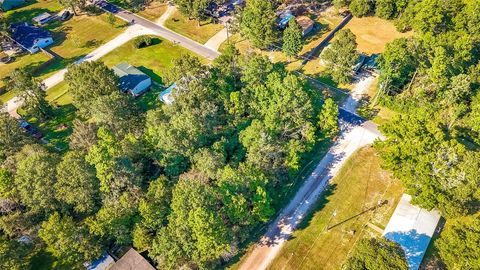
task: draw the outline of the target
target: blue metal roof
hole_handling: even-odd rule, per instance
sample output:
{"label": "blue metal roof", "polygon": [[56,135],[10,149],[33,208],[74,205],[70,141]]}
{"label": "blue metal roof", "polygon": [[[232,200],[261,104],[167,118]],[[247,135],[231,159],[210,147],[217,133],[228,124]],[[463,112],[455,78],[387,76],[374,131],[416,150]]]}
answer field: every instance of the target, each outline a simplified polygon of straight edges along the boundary
{"label": "blue metal roof", "polygon": [[53,38],[52,34],[48,30],[30,25],[26,23],[18,23],[11,25],[12,36],[11,37],[24,48],[32,48],[34,45],[36,40],[46,38]]}

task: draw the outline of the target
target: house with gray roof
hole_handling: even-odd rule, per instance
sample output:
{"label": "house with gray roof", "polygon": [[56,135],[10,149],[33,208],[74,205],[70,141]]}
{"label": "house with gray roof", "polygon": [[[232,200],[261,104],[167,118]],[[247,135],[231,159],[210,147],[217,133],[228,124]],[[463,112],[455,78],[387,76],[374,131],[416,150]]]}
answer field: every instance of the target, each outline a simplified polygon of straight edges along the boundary
{"label": "house with gray roof", "polygon": [[123,92],[127,92],[131,93],[134,97],[138,97],[147,91],[151,87],[152,81],[150,77],[141,71],[137,68],[125,62],[123,62],[113,67],[114,73],[119,77],[120,81],[120,88]]}

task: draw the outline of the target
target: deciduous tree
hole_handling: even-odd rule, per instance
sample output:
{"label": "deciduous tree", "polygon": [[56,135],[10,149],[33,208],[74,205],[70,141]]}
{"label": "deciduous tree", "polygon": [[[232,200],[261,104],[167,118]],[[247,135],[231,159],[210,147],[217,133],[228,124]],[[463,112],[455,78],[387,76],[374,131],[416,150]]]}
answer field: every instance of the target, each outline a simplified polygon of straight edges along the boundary
{"label": "deciduous tree", "polygon": [[339,116],[338,105],[330,98],[325,100],[323,105],[319,116],[319,120],[318,124],[323,134],[328,137],[332,138],[339,132],[338,121],[338,114]]}
{"label": "deciduous tree", "polygon": [[348,29],[344,29],[346,30],[341,30],[336,34],[336,38],[331,44],[328,48],[326,48],[322,54],[322,58],[326,63],[327,70],[334,80],[339,83],[347,83],[350,81],[354,66],[357,61],[359,56],[357,50],[356,51],[357,44],[355,35]]}
{"label": "deciduous tree", "polygon": [[73,98],[73,103],[79,110],[81,115],[88,117],[92,116],[90,109],[91,104],[101,96],[108,95],[116,91],[119,91],[118,84],[118,78],[114,73],[114,72],[101,62],[90,61],[86,61],[78,65],[73,65],[68,68],[68,71],[65,75],[65,80],[69,87],[69,91]]}
{"label": "deciduous tree", "polygon": [[242,13],[240,28],[241,33],[249,39],[255,47],[262,48],[262,49],[266,48],[273,43],[276,39],[275,23],[276,17],[274,10],[273,1],[257,0],[246,0],[246,6]]}
{"label": "deciduous tree", "polygon": [[5,112],[0,112],[0,162],[6,159],[6,158],[15,154],[15,152],[19,151],[23,145],[29,142],[30,140],[24,131],[20,127],[18,121]]}
{"label": "deciduous tree", "polygon": [[350,4],[349,3],[349,8],[352,13],[355,17],[362,17],[368,15],[374,10],[375,2],[371,0],[352,0]]}
{"label": "deciduous tree", "polygon": [[447,265],[449,269],[474,269],[480,267],[480,259],[478,255],[480,252],[480,247],[478,243],[480,242],[480,218],[477,214],[466,218],[448,220],[446,225],[439,238],[435,243],[435,245],[438,249],[443,262]]}
{"label": "deciduous tree", "polygon": [[60,201],[72,207],[77,214],[89,214],[95,211],[99,202],[99,182],[95,175],[95,169],[85,160],[84,153],[73,151],[64,155],[61,162],[57,165],[57,181],[54,186],[56,198]]}
{"label": "deciduous tree", "polygon": [[342,268],[350,270],[370,270],[385,269],[383,270],[392,269],[409,269],[406,261],[404,252],[399,245],[382,237],[380,238],[362,239],[356,243],[352,253],[345,263]]}
{"label": "deciduous tree", "polygon": [[302,34],[302,30],[294,18],[289,21],[289,25],[288,26],[285,30],[283,34],[283,42],[282,49],[285,54],[290,57],[297,56],[300,52],[302,49],[303,43]]}
{"label": "deciduous tree", "polygon": [[79,266],[86,261],[91,261],[97,258],[101,255],[102,249],[98,243],[88,232],[84,226],[76,223],[71,217],[67,216],[61,217],[59,213],[55,211],[47,220],[43,222],[38,233],[39,237],[45,242],[47,246],[54,256],[64,263]]}
{"label": "deciduous tree", "polygon": [[16,163],[15,183],[22,203],[34,211],[39,211],[48,212],[60,208],[55,198],[55,194],[51,190],[56,181],[56,171],[55,169],[58,162],[58,156],[49,152],[43,147],[36,145],[26,145],[16,156]]}

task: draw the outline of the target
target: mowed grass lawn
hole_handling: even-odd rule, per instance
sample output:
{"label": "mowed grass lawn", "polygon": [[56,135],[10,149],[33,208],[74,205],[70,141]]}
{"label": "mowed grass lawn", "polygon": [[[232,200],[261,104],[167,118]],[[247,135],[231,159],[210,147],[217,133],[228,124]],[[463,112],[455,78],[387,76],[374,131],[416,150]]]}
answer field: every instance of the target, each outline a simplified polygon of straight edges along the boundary
{"label": "mowed grass lawn", "polygon": [[[122,62],[126,62],[138,68],[150,76],[157,83],[162,84],[162,77],[168,69],[173,66],[173,60],[177,59],[186,54],[196,55],[191,52],[181,47],[161,38],[152,36],[154,40],[154,45],[144,48],[138,49],[134,47],[134,40],[128,42],[108,54],[101,59],[107,66],[112,67]],[[71,104],[72,98],[68,91],[68,85],[64,82],[62,82],[57,85],[47,90],[47,99],[53,104],[60,106]],[[200,58],[203,63],[208,63],[208,59]]]}
{"label": "mowed grass lawn", "polygon": [[[337,177],[332,180],[329,189],[325,191],[316,206],[316,211],[306,219],[290,240],[285,245],[268,269],[340,269],[350,250],[360,238],[380,234],[366,225],[370,223],[384,229],[402,193],[402,188],[399,182],[391,178],[388,173],[380,168],[380,159],[374,149],[369,146],[360,150],[349,159],[342,168]],[[388,200],[388,204],[374,210],[358,215],[358,214],[384,200]]]}
{"label": "mowed grass lawn", "polygon": [[[177,59],[184,55],[188,54],[197,56],[197,55],[182,47],[159,37],[152,36],[154,41],[154,45],[144,48],[137,49],[134,45],[134,40],[126,43],[100,59],[102,61],[108,66],[112,67],[122,62],[126,62],[138,68],[149,76],[158,83],[162,83],[162,77],[167,70],[173,66],[173,60]],[[206,64],[208,60],[200,58]]]}
{"label": "mowed grass lawn", "polygon": [[[54,34],[54,44],[48,48],[63,59],[55,60],[52,64],[35,74],[44,79],[54,72],[63,68],[68,64],[87,54],[104,43],[112,39],[122,31],[124,23],[116,18],[115,26],[108,23],[107,14],[93,15],[79,14],[79,16],[75,16],[66,22],[56,21],[44,26]],[[9,23],[16,22],[27,22],[31,23],[32,18],[44,12],[48,12],[52,14],[60,12],[64,9],[57,0],[39,0],[20,8],[5,12],[4,16]],[[48,60],[47,56],[41,53],[37,53],[33,55],[27,55],[20,57],[13,63],[7,65],[0,70],[0,78],[7,76],[13,69],[17,68],[30,67],[34,68]]]}
{"label": "mowed grass lawn", "polygon": [[389,21],[375,17],[368,17],[358,18],[354,17],[346,26],[345,29],[349,29],[357,36],[358,50],[361,52],[370,55],[370,54],[381,53],[384,51],[386,44],[398,38],[411,36],[414,32],[401,33],[397,31],[393,23]]}
{"label": "mowed grass lawn", "polygon": [[167,9],[168,7],[168,3],[164,3],[156,1],[149,3],[148,5],[138,12],[136,13],[139,15],[143,17],[152,21],[154,21],[163,15]]}
{"label": "mowed grass lawn", "polygon": [[215,24],[209,21],[202,21],[198,26],[198,21],[194,20],[190,20],[182,15],[177,11],[165,22],[165,26],[171,30],[194,40],[202,44],[206,43],[206,42],[224,27],[220,24]]}

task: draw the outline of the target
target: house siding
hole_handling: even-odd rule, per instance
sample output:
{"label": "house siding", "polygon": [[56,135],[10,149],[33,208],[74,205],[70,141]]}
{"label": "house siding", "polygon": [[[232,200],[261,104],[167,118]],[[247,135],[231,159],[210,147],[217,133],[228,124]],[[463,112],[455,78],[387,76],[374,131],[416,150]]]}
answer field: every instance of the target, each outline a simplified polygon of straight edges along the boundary
{"label": "house siding", "polygon": [[53,43],[53,39],[51,38],[44,38],[36,41],[34,46],[32,48],[28,49],[31,53],[33,53],[37,52],[40,48],[44,48],[52,44]]}

